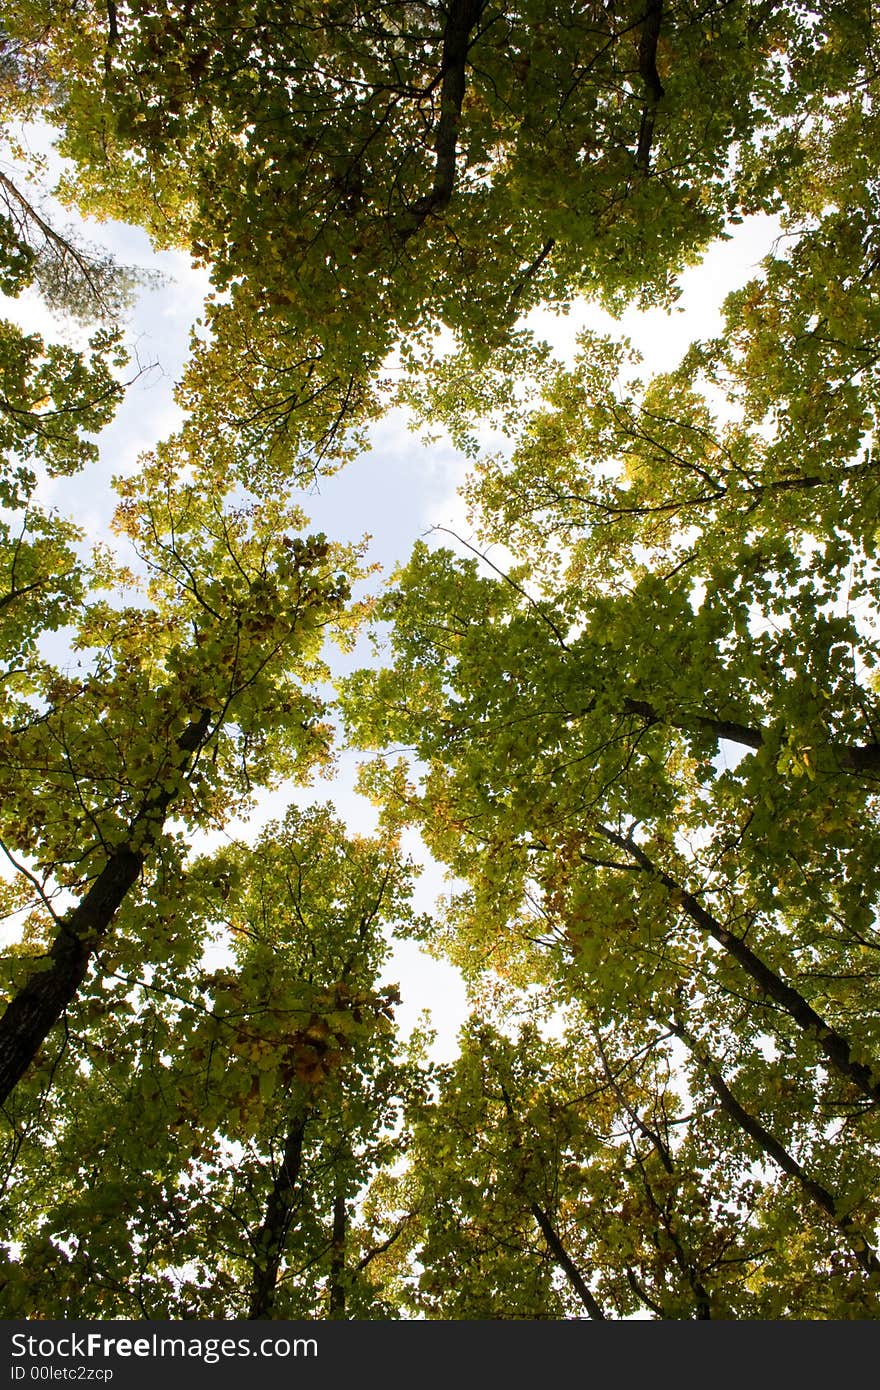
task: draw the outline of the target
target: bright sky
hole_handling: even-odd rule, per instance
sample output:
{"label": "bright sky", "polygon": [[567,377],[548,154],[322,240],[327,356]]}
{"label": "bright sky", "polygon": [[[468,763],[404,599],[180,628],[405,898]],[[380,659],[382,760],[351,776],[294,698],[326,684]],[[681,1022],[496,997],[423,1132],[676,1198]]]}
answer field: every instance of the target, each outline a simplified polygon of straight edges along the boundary
{"label": "bright sky", "polygon": [[[87,239],[111,251],[121,262],[160,270],[167,277],[164,285],[141,293],[126,330],[134,357],[146,370],[131,386],[113,424],[101,435],[101,460],[88,474],[52,483],[52,501],[98,540],[104,533],[116,501],[108,483],[113,475],[134,471],[139,453],[173,431],[181,417],[171,395],[187,353],[189,334],[208,286],[207,273],[193,269],[187,257],[176,253],[153,254],[144,232],[115,223],[83,224],[63,209],[56,220],[79,227]],[[447,440],[426,447],[398,411],[381,420],[372,432],[372,449],[320,485],[303,503],[315,527],[342,543],[371,535],[370,556],[387,574],[407,557],[415,540],[439,524],[467,534],[463,507],[456,493],[468,465]],[[645,375],[672,367],[692,340],[713,335],[721,329],[720,307],[726,294],[754,275],[779,231],[773,219],[758,216],[736,228],[730,241],[713,244],[700,266],[684,273],[681,298],[673,311],[628,312],[618,323],[586,303],[575,305],[567,317],[535,312],[528,322],[550,342],[559,358],[571,354],[576,333],[583,327],[626,334],[645,357]],[[399,943],[386,971],[386,980],[399,982],[404,1003],[397,1017],[406,1032],[429,1007],[437,1033],[436,1058],[454,1056],[456,1032],[466,1013],[465,991],[454,969],[431,959],[413,943]],[[335,781],[292,796],[300,804],[309,799],[332,800],[352,830],[368,834],[374,826],[373,808],[353,791],[358,756],[342,752]],[[3,312],[24,328],[53,337],[83,337],[81,331],[53,320],[30,292],[17,301],[2,301]],[[417,908],[427,912],[445,885],[437,865],[426,865],[418,888]],[[285,796],[269,797],[249,823],[251,832],[284,808]],[[15,166],[0,153],[0,167],[16,178]],[[34,131],[33,144],[45,148],[45,132]],[[424,863],[424,852],[414,839],[408,847]],[[369,647],[360,644],[359,661],[369,660]]]}

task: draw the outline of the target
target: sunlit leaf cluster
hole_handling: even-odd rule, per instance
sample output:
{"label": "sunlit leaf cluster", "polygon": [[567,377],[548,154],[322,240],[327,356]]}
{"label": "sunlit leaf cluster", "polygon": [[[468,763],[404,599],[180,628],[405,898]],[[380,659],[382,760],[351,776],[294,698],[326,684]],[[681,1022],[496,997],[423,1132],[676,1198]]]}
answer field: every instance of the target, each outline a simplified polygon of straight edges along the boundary
{"label": "sunlit leaf cluster", "polygon": [[[0,172],[0,291],[57,315],[57,339],[0,322],[0,903],[6,944],[0,966],[0,1308],[7,1318],[870,1319],[880,1314],[880,731],[879,414],[880,286],[875,35],[868,5],[645,0],[560,6],[550,0],[199,5],[163,0],[19,0],[0,26],[0,95],[11,158]],[[126,390],[125,312],[142,279],[50,218],[23,130],[38,116],[51,122],[66,164],[54,192],[76,212],[129,222],[209,268],[212,288],[176,390],[181,423],[113,482],[111,532],[96,537],[56,499],[58,478],[94,485],[102,436]],[[468,457],[468,534],[423,538],[381,591],[367,550],[312,531],[308,488],[368,448],[373,424],[397,405]],[[726,300],[719,330],[651,373],[623,335],[584,331],[566,355],[531,332],[530,309],[673,307],[679,272],[754,212],[779,220],[774,252]],[[387,957],[402,937],[460,969],[471,1008],[454,1056],[436,1062],[428,1023],[403,1036]],[[313,786],[353,747],[378,828],[359,834]],[[414,907],[413,831],[449,876],[449,891],[428,914]],[[339,679],[331,646],[350,652],[371,628],[375,660]]]}

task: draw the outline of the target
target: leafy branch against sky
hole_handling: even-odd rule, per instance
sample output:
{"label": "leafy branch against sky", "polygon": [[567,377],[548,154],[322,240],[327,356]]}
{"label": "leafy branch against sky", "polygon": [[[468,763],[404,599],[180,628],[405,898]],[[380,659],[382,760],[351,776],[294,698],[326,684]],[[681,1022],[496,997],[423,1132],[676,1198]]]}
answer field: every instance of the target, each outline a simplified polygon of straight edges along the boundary
{"label": "leafy branch against sky", "polygon": [[76,4],[60,11],[20,0],[0,31],[0,93],[8,130],[0,177],[0,558],[3,988],[0,1028],[2,1309],[9,1317],[874,1318],[878,1286],[877,772],[877,293],[875,35],[862,5],[541,4],[252,5]]}

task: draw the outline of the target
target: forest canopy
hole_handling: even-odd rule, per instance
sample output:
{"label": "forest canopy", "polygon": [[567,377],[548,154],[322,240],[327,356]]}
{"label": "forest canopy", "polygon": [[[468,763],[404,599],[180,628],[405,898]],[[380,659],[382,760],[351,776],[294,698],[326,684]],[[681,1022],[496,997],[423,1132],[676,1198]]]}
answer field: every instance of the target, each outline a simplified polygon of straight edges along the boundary
{"label": "forest canopy", "polygon": [[[325,3],[17,0],[0,27],[0,94],[7,136],[0,180],[0,289],[8,301],[31,295],[80,329],[79,345],[0,322],[0,842],[6,950],[0,962],[0,1310],[6,1318],[867,1319],[880,1316],[880,575],[877,562],[880,255],[876,20],[868,3],[719,0]],[[181,422],[114,482],[112,533],[96,537],[53,501],[54,479],[93,484],[103,435],[137,371],[125,350],[124,315],[144,280],[46,212],[49,192],[76,216],[123,221],[207,268],[211,290],[176,389]],[[403,405],[416,427],[442,431],[468,461],[468,535],[421,541],[384,586],[367,549],[311,529],[308,488],[366,451],[376,422]],[[568,358],[535,333],[532,309],[675,307],[684,270],[755,213],[778,219],[773,252],[725,300],[721,330],[650,374],[621,332],[583,331]],[[454,964],[467,982],[470,1012],[451,1061],[432,1060],[428,1025],[404,1035],[385,970],[392,943],[406,938]],[[319,790],[341,748],[358,749],[376,831],[356,833]],[[431,912],[415,908],[412,831],[450,880]],[[44,121],[64,162],[54,185],[21,133]],[[374,660],[340,677],[332,652],[372,635]],[[290,806],[255,835],[238,830],[270,790]]]}

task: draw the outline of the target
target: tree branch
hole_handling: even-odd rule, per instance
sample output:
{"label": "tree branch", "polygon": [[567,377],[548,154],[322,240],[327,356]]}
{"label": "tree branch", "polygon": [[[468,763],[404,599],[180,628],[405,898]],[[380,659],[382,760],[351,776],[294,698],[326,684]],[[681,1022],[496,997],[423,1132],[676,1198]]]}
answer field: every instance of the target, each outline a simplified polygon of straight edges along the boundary
{"label": "tree branch", "polygon": [[646,872],[653,876],[675,895],[676,901],[696,925],[723,948],[776,1004],[780,1006],[807,1035],[814,1039],[830,1064],[837,1072],[876,1103],[880,1101],[880,1067],[866,1065],[854,1059],[850,1042],[813,1009],[802,995],[766,965],[741,939],[731,932],[699,903],[673,876],[657,866],[640,845],[629,836],[622,836],[601,824],[596,829],[604,838],[627,853]]}
{"label": "tree branch", "polygon": [[466,89],[466,66],[472,35],[488,0],[451,0],[444,29],[441,63],[442,82],[440,95],[441,109],[434,143],[435,165],[433,185],[430,191],[414,202],[407,211],[406,221],[398,230],[399,240],[405,241],[415,234],[429,216],[443,213],[450,203],[455,184],[458,137],[462,106]]}
{"label": "tree branch", "polygon": [[664,95],[664,89],[657,69],[656,60],[662,17],[663,0],[649,0],[641,27],[638,52],[639,62],[639,72],[645,87],[646,98],[641,120],[636,157],[636,167],[643,175],[648,173],[657,108]]}
{"label": "tree branch", "polygon": [[[721,739],[754,749],[762,748],[766,742],[766,733],[760,726],[756,727],[697,713],[688,716],[666,719],[648,701],[626,698],[623,703],[625,712],[645,719],[650,725],[667,723],[670,727],[685,733],[701,730]],[[829,741],[828,747],[842,769],[858,772],[880,772],[880,743],[857,744]]]}
{"label": "tree branch", "polygon": [[[157,842],[175,794],[164,789],[147,800],[130,824],[128,840],[109,854],[104,866],[80,902],[58,920],[58,931],[48,955],[49,967],[36,969],[12,997],[0,1019],[0,1105],[4,1102],[27,1071],[52,1028],[57,1024],[81,986],[92,959],[108,931],[118,908],[139,878],[148,853]],[[184,766],[189,765],[211,731],[211,712],[205,709],[198,720],[190,723],[177,741],[178,750],[184,754]]]}
{"label": "tree branch", "polygon": [[281,1163],[266,1203],[263,1221],[255,1238],[253,1271],[248,1320],[268,1319],[272,1317],[280,1263],[283,1256],[301,1171],[305,1131],[309,1118],[309,1111],[293,1120],[287,1135]]}
{"label": "tree branch", "polygon": [[756,1118],[746,1111],[727,1086],[716,1064],[695,1041],[678,1019],[669,1023],[670,1029],[687,1047],[704,1068],[706,1076],[723,1109],[745,1133],[749,1135],[764,1154],[770,1158],[787,1174],[796,1180],[807,1197],[827,1215],[843,1236],[863,1270],[869,1275],[880,1274],[880,1262],[864,1235],[850,1216],[840,1213],[838,1203],[828,1189],[811,1177],[785,1148]]}
{"label": "tree branch", "polygon": [[[529,1208],[538,1226],[551,1253],[585,1308],[590,1318],[596,1320],[606,1320],[604,1311],[585,1282],[577,1266],[570,1256],[557,1232],[549,1215],[535,1200],[527,1196]],[[515,1112],[509,1092],[499,1077],[499,1084],[506,1112],[511,1123],[515,1123]],[[521,1141],[516,1140],[517,1148]]]}

